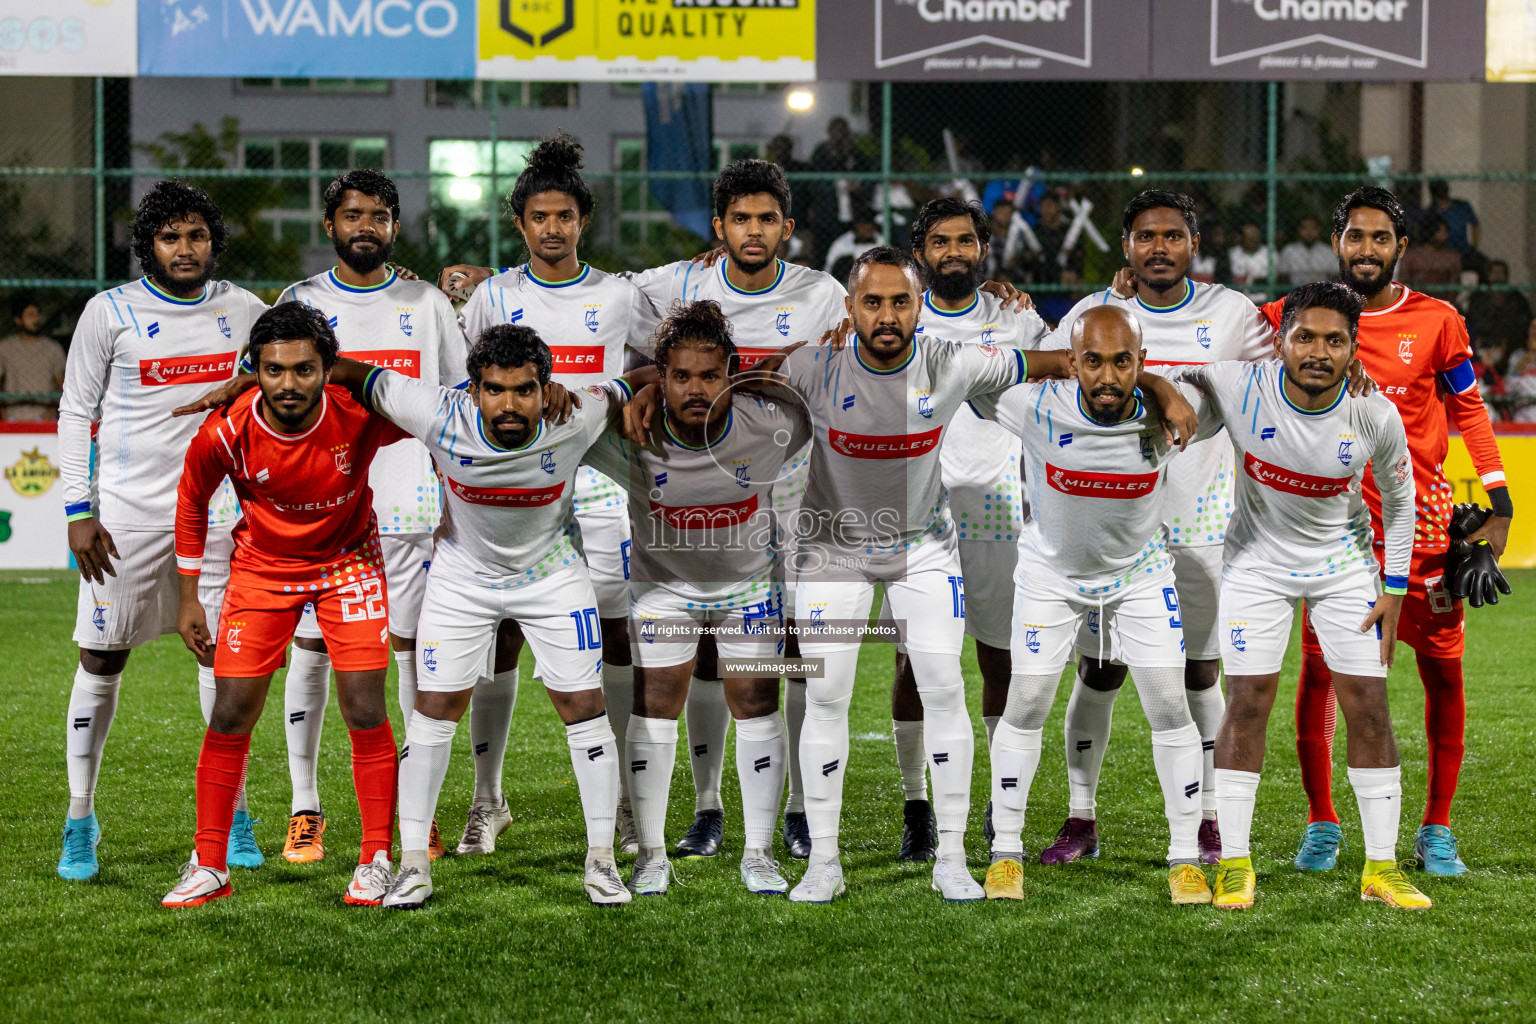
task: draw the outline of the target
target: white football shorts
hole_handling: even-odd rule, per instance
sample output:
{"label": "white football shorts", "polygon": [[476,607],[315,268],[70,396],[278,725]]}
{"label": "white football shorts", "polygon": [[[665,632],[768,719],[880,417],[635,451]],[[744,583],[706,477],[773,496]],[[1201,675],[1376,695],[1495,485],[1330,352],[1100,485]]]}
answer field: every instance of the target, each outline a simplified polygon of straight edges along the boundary
{"label": "white football shorts", "polygon": [[[1222,545],[1206,545],[1197,547],[1169,547],[1182,623],[1187,660],[1204,661],[1216,660],[1221,656],[1220,629],[1220,597],[1224,550]],[[1076,649],[1079,654],[1097,659],[1099,649],[1098,618],[1095,612],[1085,618],[1077,636]]]}
{"label": "white football shorts", "polygon": [[1226,675],[1267,675],[1281,671],[1297,602],[1303,599],[1330,671],[1349,675],[1385,678],[1388,668],[1380,663],[1379,630],[1363,633],[1359,630],[1379,596],[1379,581],[1374,572],[1362,569],[1315,577],[1292,576],[1282,570],[1268,571],[1251,567],[1226,568],[1221,594],[1222,658]]}
{"label": "white football shorts", "polygon": [[600,617],[605,619],[626,618],[630,613],[630,595],[629,590],[631,543],[630,524],[626,505],[621,503],[611,507],[600,507],[577,511],[575,515]]}
{"label": "white football shorts", "polygon": [[1011,641],[1012,669],[1014,674],[1055,675],[1061,672],[1082,632],[1089,631],[1095,646],[1084,653],[1101,660],[1113,660],[1134,667],[1183,667],[1185,659],[1179,599],[1171,569],[1163,568],[1103,597],[1068,596],[1072,584],[1037,570],[1016,584]]}
{"label": "white football shorts", "polygon": [[[385,563],[385,575],[388,605],[388,627],[390,634],[414,640],[433,552],[434,535],[427,533],[399,533],[395,534],[380,534],[380,547]],[[295,636],[310,639],[322,639],[321,630],[311,605],[306,604],[299,623],[295,630]]]}
{"label": "white football shorts", "polygon": [[691,631],[695,625],[709,624],[715,628],[718,657],[738,659],[768,659],[783,656],[785,631],[783,594],[777,583],[761,584],[723,601],[701,602],[654,584],[634,584],[630,627],[632,659],[637,666],[659,668],[683,664],[695,656],[699,636]]}
{"label": "white football shorts", "polygon": [[802,656],[859,647],[863,639],[856,628],[868,621],[876,582],[882,582],[891,620],[897,629],[900,642],[910,651],[958,656],[964,646],[966,595],[954,529],[950,529],[943,537],[931,539],[890,559],[889,566],[901,565],[901,572],[882,572],[879,565],[872,566],[864,579],[849,579],[850,570],[840,567],[832,579],[815,570],[802,574],[797,581],[795,618]]}
{"label": "white football shorts", "polygon": [[[96,651],[128,650],[149,642],[160,636],[176,632],[179,600],[179,576],[174,550],[174,531],[133,531],[120,529],[110,532],[119,557],[111,561],[117,575],[107,575],[102,584],[80,580],[77,601],[77,620],[73,638],[79,646]],[[198,592],[210,629],[216,631],[229,575],[229,560],[232,550],[231,525],[209,528]]]}

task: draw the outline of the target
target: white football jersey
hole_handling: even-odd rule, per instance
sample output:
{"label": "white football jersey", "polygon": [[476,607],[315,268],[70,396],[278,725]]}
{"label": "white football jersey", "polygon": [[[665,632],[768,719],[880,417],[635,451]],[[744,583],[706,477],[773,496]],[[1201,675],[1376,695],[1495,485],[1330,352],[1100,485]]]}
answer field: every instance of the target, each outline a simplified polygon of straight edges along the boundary
{"label": "white football jersey", "polygon": [[[973,407],[1020,438],[1031,513],[1018,542],[1019,561],[1015,581],[1058,577],[1072,594],[1098,597],[1123,587],[1139,575],[1157,572],[1170,564],[1162,521],[1162,490],[1167,467],[1182,453],[1167,444],[1161,426],[1138,401],[1133,415],[1115,424],[1099,424],[1082,409],[1077,380],[1055,380],[1027,384],[973,400]],[[1203,439],[1221,428],[1213,410],[1205,406],[1199,434]],[[1195,403],[1201,400],[1191,387],[1186,393]]]}
{"label": "white football jersey", "polygon": [[[472,342],[488,327],[500,323],[517,323],[533,328],[550,348],[553,359],[553,378],[571,390],[618,377],[625,372],[625,349],[646,352],[659,319],[651,301],[624,276],[610,274],[584,264],[575,279],[553,284],[540,280],[526,263],[496,275],[477,288],[461,312],[465,333]],[[584,467],[577,478],[574,500],[577,511],[609,506],[623,506],[623,490],[592,467]]]}
{"label": "white football jersey", "polygon": [[1385,536],[1385,574],[1391,586],[1406,586],[1413,546],[1415,490],[1402,420],[1393,404],[1380,393],[1352,398],[1344,387],[1329,408],[1316,411],[1301,410],[1284,394],[1282,363],[1276,358],[1262,363],[1226,362],[1176,369],[1170,376],[1194,384],[1217,409],[1241,461],[1236,484],[1236,508],[1228,529],[1223,562],[1236,568],[1258,566],[1302,577],[1322,576],[1363,568],[1376,575],[1370,512],[1361,493],[1361,480],[1369,462],[1381,491]]}
{"label": "white football jersey", "polygon": [[435,546],[432,573],[449,572],[487,587],[518,586],[541,579],[581,560],[572,508],[572,487],[585,453],[627,401],[628,388],[620,379],[581,390],[582,404],[563,425],[540,422],[531,439],[516,451],[500,448],[486,437],[477,405],[465,389],[447,388],[391,371],[376,369],[368,377],[366,392],[371,407],[424,442],[439,467],[446,489],[447,514]]}
{"label": "white football jersey", "polygon": [[[1016,542],[1026,515],[1016,439],[995,422],[982,418],[963,404],[951,420],[940,455],[943,479],[959,540]],[[955,312],[938,309],[925,291],[917,330],[923,335],[961,344],[993,344],[1030,350],[1038,348],[1051,329],[1032,308],[1021,313],[1004,308],[1001,299],[978,291],[968,306]]]}
{"label": "white football jersey", "polygon": [[774,526],[770,493],[789,459],[807,444],[811,432],[808,414],[794,403],[736,392],[724,433],[707,447],[690,446],[673,435],[663,415],[660,448],[639,447],[609,431],[589,451],[586,459],[628,489],[632,544],[631,579],[658,585],[703,607],[723,606],[770,583],[775,563]]}
{"label": "white football jersey", "polygon": [[[1071,326],[1088,307],[1105,304],[1119,305],[1136,316],[1142,328],[1148,369],[1159,371],[1172,367],[1230,360],[1258,361],[1273,356],[1273,330],[1251,300],[1240,293],[1215,284],[1190,281],[1182,300],[1168,307],[1150,306],[1137,296],[1124,300],[1109,289],[1085,297],[1065,316],[1043,348],[1069,349]],[[1165,519],[1171,546],[1217,546],[1223,542],[1232,507],[1234,461],[1230,439],[1217,435],[1187,450],[1169,474],[1165,492]]]}
{"label": "white football jersey", "polygon": [[889,371],[871,369],[860,359],[863,347],[854,337],[840,352],[828,346],[807,346],[790,355],[781,366],[788,388],[809,411],[814,431],[809,479],[795,534],[826,546],[876,553],[899,552],[950,532],[952,525],[942,484],[940,450],[946,426],[967,398],[1013,386],[1026,378],[1025,355],[1020,349],[950,342],[920,334],[915,336],[907,362]]}
{"label": "white football jersey", "polygon": [[[337,336],[343,356],[449,387],[461,385],[466,379],[464,338],[450,301],[430,283],[400,279],[392,269],[382,284],[361,288],[345,285],[331,270],[290,286],[280,297],[280,301],[300,301],[323,312]],[[431,533],[441,520],[440,487],[427,450],[419,441],[406,439],[378,450],[368,477],[380,534]]]}
{"label": "white football jersey", "polygon": [[[94,295],[81,314],[68,354],[59,419],[61,477],[68,514],[94,509],[96,517],[107,529],[173,531],[177,489],[186,452],[204,417],[172,417],[172,409],[190,402],[236,374],[240,351],[256,318],[267,308],[254,294],[226,281],[209,282],[199,299],[179,300],[144,278]],[[239,513],[227,486],[210,508],[211,526],[231,521]],[[91,425],[97,423],[94,477],[91,465]]]}

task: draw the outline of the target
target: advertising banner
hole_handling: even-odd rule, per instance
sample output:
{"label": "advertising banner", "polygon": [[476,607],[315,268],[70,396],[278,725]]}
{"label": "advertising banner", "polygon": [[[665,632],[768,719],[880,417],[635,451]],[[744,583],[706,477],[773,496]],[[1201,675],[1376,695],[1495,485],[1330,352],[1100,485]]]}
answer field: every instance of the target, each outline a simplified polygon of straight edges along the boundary
{"label": "advertising banner", "polygon": [[1153,77],[1163,79],[1470,80],[1484,75],[1485,5],[1474,0],[1154,0]]}
{"label": "advertising banner", "polygon": [[474,75],[475,0],[138,0],[139,74],[160,76],[267,77],[470,78]]}
{"label": "advertising banner", "polygon": [[1488,81],[1525,82],[1536,81],[1536,6],[1525,0],[1488,0],[1486,35],[1486,77]]}
{"label": "advertising banner", "polygon": [[817,65],[821,78],[837,80],[881,79],[951,81],[1052,79],[1142,79],[1148,74],[1151,0],[821,0],[818,31],[824,44]]}
{"label": "advertising banner", "polygon": [[478,76],[482,78],[517,80],[689,80],[703,82],[807,81],[816,78],[817,0],[479,0]]}
{"label": "advertising banner", "polygon": [[68,568],[71,564],[61,487],[58,481],[59,447],[55,424],[0,423],[0,469],[5,479],[0,485],[0,569],[34,568]]}
{"label": "advertising banner", "polygon": [[137,0],[0,0],[0,75],[61,76],[131,76],[137,72]]}
{"label": "advertising banner", "polygon": [[[1536,502],[1536,425],[1499,422],[1494,425],[1501,458],[1506,470],[1511,501],[1519,508],[1521,502]],[[1452,484],[1452,502],[1476,502],[1487,508],[1489,501],[1460,434],[1452,434],[1444,468],[1446,479]],[[1505,568],[1536,568],[1536,527],[1517,516],[1511,528],[1507,550],[1499,563]]]}

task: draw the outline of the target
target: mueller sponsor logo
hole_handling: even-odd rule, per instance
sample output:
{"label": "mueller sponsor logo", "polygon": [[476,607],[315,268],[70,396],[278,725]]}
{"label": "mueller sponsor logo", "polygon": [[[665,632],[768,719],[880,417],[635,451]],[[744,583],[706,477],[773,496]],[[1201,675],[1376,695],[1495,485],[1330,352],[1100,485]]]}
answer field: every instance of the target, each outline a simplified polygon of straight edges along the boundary
{"label": "mueller sponsor logo", "polygon": [[550,349],[553,363],[552,370],[556,373],[601,373],[603,368],[604,348],[600,345],[581,346],[571,345],[551,345]]}
{"label": "mueller sponsor logo", "polygon": [[650,504],[650,513],[674,528],[684,530],[717,529],[739,525],[749,519],[758,510],[758,496],[754,494],[741,502],[694,506],[665,506],[653,501]]}
{"label": "mueller sponsor logo", "polygon": [[762,348],[738,347],[737,351],[739,363],[739,369],[744,371],[753,368],[764,359],[777,353],[779,349]]}
{"label": "mueller sponsor logo", "polygon": [[913,434],[895,435],[871,435],[845,432],[834,428],[829,428],[829,440],[834,450],[848,457],[866,459],[891,459],[919,457],[937,449],[943,427],[937,427],[931,430]]}
{"label": "mueller sponsor logo", "polygon": [[1078,471],[1055,466],[1047,462],[1046,467],[1047,480],[1052,488],[1069,495],[1123,499],[1133,499],[1147,496],[1155,490],[1159,476],[1158,472],[1134,474]]}
{"label": "mueller sponsor logo", "polygon": [[358,494],[355,489],[335,497],[313,502],[289,504],[276,501],[270,501],[270,505],[274,510],[291,513],[314,512],[322,512],[337,509],[349,503]]}
{"label": "mueller sponsor logo", "polygon": [[451,490],[464,501],[472,504],[511,507],[531,507],[546,506],[559,500],[566,486],[563,481],[553,487],[543,488],[481,488],[465,485],[449,477],[448,482]]}
{"label": "mueller sponsor logo", "polygon": [[398,372],[417,379],[421,376],[421,353],[414,350],[373,350],[371,351],[351,351],[343,354],[349,358],[378,367]]}
{"label": "mueller sponsor logo", "polygon": [[[1212,0],[1210,62],[1213,67],[1253,60],[1258,68],[1321,70],[1332,67],[1374,70],[1386,62],[1420,68],[1428,66],[1429,0]],[[1436,0],[1450,8],[1453,0]]]}
{"label": "mueller sponsor logo", "polygon": [[1258,482],[1278,491],[1310,497],[1332,497],[1348,491],[1352,477],[1334,478],[1299,473],[1257,459],[1250,453],[1245,453],[1244,470],[1247,475]]}
{"label": "mueller sponsor logo", "polygon": [[197,356],[167,359],[139,360],[140,385],[149,386],[226,381],[234,375],[237,361],[237,353],[221,353]]}

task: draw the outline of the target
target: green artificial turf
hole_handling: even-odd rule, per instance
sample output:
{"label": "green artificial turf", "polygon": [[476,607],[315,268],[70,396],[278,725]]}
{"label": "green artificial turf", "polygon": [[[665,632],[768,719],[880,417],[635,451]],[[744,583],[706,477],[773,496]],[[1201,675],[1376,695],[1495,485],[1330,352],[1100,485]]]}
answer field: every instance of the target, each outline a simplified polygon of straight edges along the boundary
{"label": "green artificial turf", "polygon": [[[341,904],[359,838],[345,730],[333,702],[325,726],[320,783],[330,820],[324,863],[294,867],[279,859],[289,795],[279,698],[271,701],[254,741],[248,792],[267,866],[233,874],[234,897],[182,912],[158,906],[192,847],[194,763],[203,732],[192,659],[171,636],[132,655],[98,790],[102,872],[94,883],[65,883],[54,875],[67,799],[62,730],[77,655],[70,640],[77,587],[66,573],[0,573],[0,886],[0,1018],[19,1021],[340,1020],[844,1021],[1195,1020],[1419,1021],[1536,1019],[1536,826],[1532,826],[1536,572],[1511,573],[1515,594],[1495,609],[1469,610],[1467,757],[1453,821],[1472,873],[1459,881],[1412,876],[1437,904],[1416,914],[1359,901],[1360,831],[1339,748],[1334,786],[1347,846],[1337,871],[1303,877],[1289,866],[1305,818],[1290,709],[1298,651],[1294,640],[1274,720],[1252,840],[1260,894],[1252,912],[1169,905],[1162,862],[1167,836],[1145,722],[1130,688],[1121,696],[1099,798],[1102,857],[1061,869],[1025,865],[1025,903],[945,904],[930,888],[928,868],[896,863],[901,803],[889,722],[890,647],[866,647],[855,702],[842,834],[849,894],[825,908],[747,894],[736,876],[741,833],[733,757],[726,758],[727,841],[716,860],[683,862],[671,893],[612,910],[589,906],[580,884],[584,829],[561,725],[526,669],[507,757],[506,784],[515,820],[492,857],[439,860],[434,901],[414,915]],[[1426,757],[1420,690],[1410,651],[1402,647],[1389,685],[1405,777],[1400,857],[1408,858],[1422,808]],[[1032,801],[1025,845],[1034,853],[1051,840],[1065,812],[1066,782],[1059,736],[1070,676],[1061,687]],[[465,726],[460,730],[439,813],[450,849],[457,839],[472,788]],[[979,819],[990,787],[980,740],[969,845],[978,878],[986,866]],[[675,841],[692,816],[692,786],[680,755],[667,833]],[[973,716],[981,732],[974,658],[967,653]],[[803,868],[778,850],[793,881]]]}

